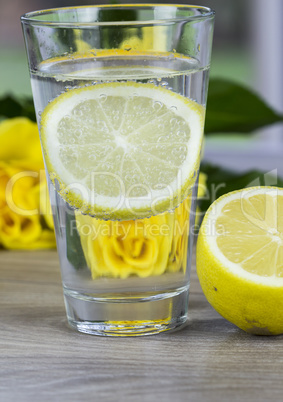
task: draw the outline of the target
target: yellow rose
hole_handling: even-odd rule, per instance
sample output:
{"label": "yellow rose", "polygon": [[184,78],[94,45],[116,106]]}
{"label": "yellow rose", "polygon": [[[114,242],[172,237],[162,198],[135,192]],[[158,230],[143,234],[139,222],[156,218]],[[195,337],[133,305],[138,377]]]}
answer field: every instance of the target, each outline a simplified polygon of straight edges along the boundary
{"label": "yellow rose", "polygon": [[[171,252],[169,257],[169,261],[167,270],[171,272],[175,272],[180,270],[182,268],[184,272],[186,268],[189,228],[189,217],[191,206],[191,198],[187,198],[179,207],[175,209],[174,228],[174,233]],[[197,197],[198,199],[204,196],[206,191],[206,183],[207,177],[205,173],[199,172],[199,180]],[[196,216],[195,223],[198,224],[201,218],[202,214],[199,208],[197,206],[196,211]]]}
{"label": "yellow rose", "polygon": [[18,118],[6,119],[0,123],[0,160],[10,163],[9,165],[28,170],[37,170],[44,169],[44,165],[42,157],[41,148],[38,132],[37,124],[24,117],[16,117]]}
{"label": "yellow rose", "polygon": [[176,272],[182,269],[185,273],[187,255],[189,212],[191,202],[188,198],[175,211],[163,213],[163,214],[144,219],[132,221],[104,221],[76,212],[76,222],[81,241],[82,248],[88,265],[91,271],[93,279],[103,276],[122,278],[126,278],[131,275],[136,275],[140,277],[156,276],[168,272]]}
{"label": "yellow rose", "polygon": [[82,31],[78,29],[73,29],[74,36],[74,40],[76,47],[76,51],[80,53],[83,53],[88,52],[91,48],[91,46],[86,42],[82,39]]}
{"label": "yellow rose", "polygon": [[40,187],[47,185],[44,179],[40,184],[38,172],[30,171],[23,171],[20,169],[12,167],[0,161],[0,242],[5,248],[14,249],[27,249],[50,248],[54,248],[56,244],[53,231],[50,230],[48,224],[42,226],[42,218],[40,214]]}
{"label": "yellow rose", "polygon": [[108,276],[120,278],[126,278],[131,275],[137,275],[140,277],[154,276],[163,274],[166,270],[172,242],[174,213],[167,213],[140,220],[130,221],[104,221],[84,215],[76,213],[77,228],[80,235],[82,247],[85,255],[86,261],[91,270],[92,277]]}
{"label": "yellow rose", "polygon": [[55,247],[55,240],[54,233],[49,229],[48,218],[46,222],[43,216],[47,216],[47,209],[46,215],[40,216],[40,205],[42,202],[42,197],[40,197],[40,190],[44,185],[46,188],[46,181],[43,168],[44,166],[41,154],[41,148],[38,133],[37,125],[26,118],[15,118],[4,121],[0,123],[0,229],[0,242],[4,247],[12,249],[34,249]]}
{"label": "yellow rose", "polygon": [[189,217],[191,205],[191,198],[187,198],[184,202],[177,207],[174,212],[174,227],[171,251],[169,256],[168,269],[166,269],[170,272],[176,272],[183,268],[184,273],[186,271],[187,255],[188,244],[189,230]]}
{"label": "yellow rose", "polygon": [[152,51],[163,52],[167,51],[167,28],[160,26],[156,26],[152,27],[142,27],[139,34],[137,31],[137,35],[131,36],[123,41],[120,45],[120,49],[138,51]]}

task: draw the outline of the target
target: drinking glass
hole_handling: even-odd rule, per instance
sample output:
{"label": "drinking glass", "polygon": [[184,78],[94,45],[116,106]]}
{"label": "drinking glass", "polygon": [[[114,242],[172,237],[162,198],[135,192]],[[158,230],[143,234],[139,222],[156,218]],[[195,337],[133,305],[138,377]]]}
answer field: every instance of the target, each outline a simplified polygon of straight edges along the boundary
{"label": "drinking glass", "polygon": [[61,270],[65,304],[69,324],[78,331],[99,335],[142,335],[153,334],[183,326],[187,322],[190,273],[198,178],[214,21],[214,12],[209,8],[197,6],[136,4],[132,5],[92,6],[58,8],[28,13],[21,18],[28,58],[34,101],[44,157]]}

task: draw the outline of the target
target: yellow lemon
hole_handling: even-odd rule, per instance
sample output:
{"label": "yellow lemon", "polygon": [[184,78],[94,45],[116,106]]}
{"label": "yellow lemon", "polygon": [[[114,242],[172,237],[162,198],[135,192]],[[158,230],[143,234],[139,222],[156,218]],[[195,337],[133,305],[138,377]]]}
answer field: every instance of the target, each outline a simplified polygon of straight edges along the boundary
{"label": "yellow lemon", "polygon": [[283,193],[283,189],[272,187],[254,187],[233,192],[222,196],[211,205],[204,218],[200,231],[197,246],[197,272],[202,289],[210,304],[225,318],[247,332],[262,335],[274,335],[283,333]]}
{"label": "yellow lemon", "polygon": [[42,115],[41,126],[42,143],[47,166],[51,180],[59,185],[59,192],[65,201],[82,212],[99,218],[129,220],[158,214],[175,208],[189,195],[196,178],[202,141],[204,114],[204,108],[195,102],[167,89],[149,84],[140,84],[132,82],[120,82],[100,84],[71,90],[60,95],[46,107]]}

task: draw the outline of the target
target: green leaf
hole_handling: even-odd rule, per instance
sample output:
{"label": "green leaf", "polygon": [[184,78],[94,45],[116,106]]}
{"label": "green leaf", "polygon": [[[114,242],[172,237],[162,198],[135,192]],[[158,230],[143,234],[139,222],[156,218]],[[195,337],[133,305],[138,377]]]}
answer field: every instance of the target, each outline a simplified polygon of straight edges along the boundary
{"label": "green leaf", "polygon": [[[76,225],[76,221],[75,214],[69,210],[66,216],[66,237],[67,257],[68,261],[73,265],[75,269],[82,269],[87,265],[82,265],[82,257],[84,254],[82,248],[79,234]],[[74,228],[75,225],[75,230]]]}
{"label": "green leaf", "polygon": [[7,96],[0,99],[0,116],[6,117],[9,118],[17,116],[20,116],[22,111],[22,107],[20,104],[20,103],[10,96]]}
{"label": "green leaf", "polygon": [[254,93],[248,89],[236,83],[220,79],[211,79],[209,86],[206,117],[205,134],[218,133],[247,133],[262,127],[268,125],[281,121],[283,121],[283,117],[275,112],[261,99]]}
{"label": "green leaf", "polygon": [[27,117],[33,121],[36,121],[35,111],[33,101],[31,98],[17,99],[9,95],[6,95],[0,99],[0,117],[2,118],[25,117]]}
{"label": "green leaf", "polygon": [[22,116],[27,117],[31,120],[35,122],[36,122],[36,115],[33,100],[32,98],[27,98],[22,101]]}
{"label": "green leaf", "polygon": [[206,181],[207,192],[205,196],[200,200],[199,204],[201,211],[205,212],[212,202],[224,194],[235,190],[239,190],[243,188],[255,186],[268,186],[283,187],[283,178],[277,176],[271,172],[265,173],[257,170],[253,170],[243,173],[239,173],[216,166],[208,164],[202,164],[200,170],[207,175],[207,183]]}

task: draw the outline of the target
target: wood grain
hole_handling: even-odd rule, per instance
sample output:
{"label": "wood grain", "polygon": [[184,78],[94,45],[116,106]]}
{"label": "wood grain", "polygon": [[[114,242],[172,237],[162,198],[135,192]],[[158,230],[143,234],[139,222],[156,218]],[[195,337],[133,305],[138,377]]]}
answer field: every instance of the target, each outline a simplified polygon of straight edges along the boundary
{"label": "wood grain", "polygon": [[78,333],[68,327],[66,320],[57,255],[55,251],[35,252],[0,252],[0,315],[1,319],[0,356],[0,397],[1,401],[113,401],[129,402],[150,401],[281,401],[283,392],[282,370],[283,364],[283,337],[254,337],[243,332],[219,316],[207,303],[202,293],[194,269],[192,275],[189,325],[183,330],[149,337],[129,338],[102,338]]}

